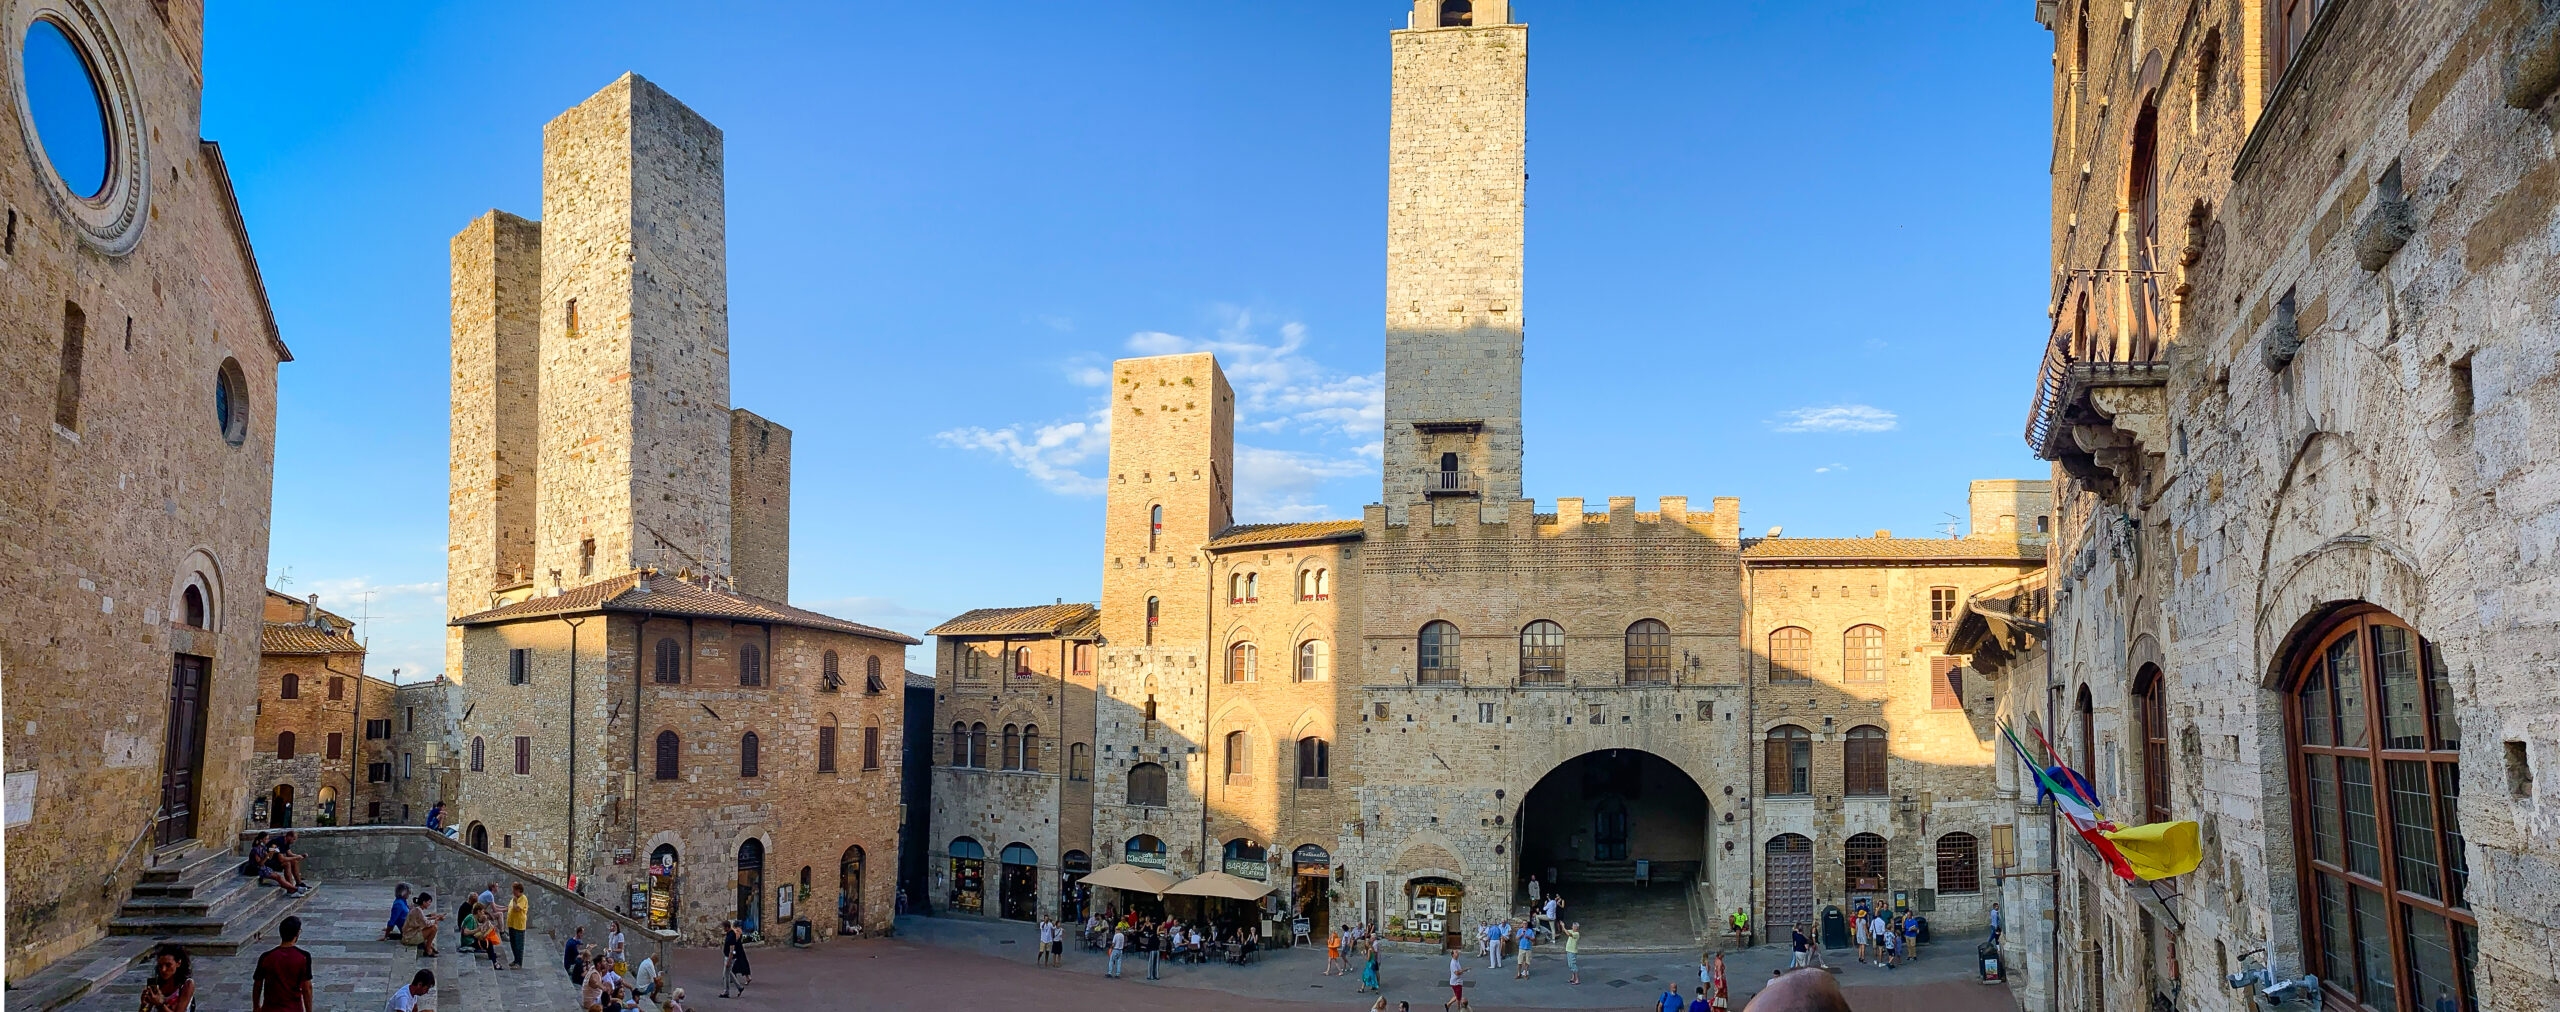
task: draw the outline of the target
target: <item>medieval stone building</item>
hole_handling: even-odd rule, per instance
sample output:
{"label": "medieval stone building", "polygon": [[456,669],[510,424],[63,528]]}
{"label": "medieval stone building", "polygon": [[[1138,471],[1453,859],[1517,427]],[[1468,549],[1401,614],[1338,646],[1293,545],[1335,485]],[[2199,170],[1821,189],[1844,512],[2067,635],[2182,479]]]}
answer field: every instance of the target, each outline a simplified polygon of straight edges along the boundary
{"label": "medieval stone building", "polygon": [[0,494],[0,540],[12,562],[0,571],[9,602],[0,666],[6,713],[7,971],[12,980],[99,937],[141,871],[226,845],[249,811],[271,495],[277,367],[291,357],[279,337],[219,147],[199,137],[204,41],[201,3],[57,0],[0,5],[0,36],[9,39],[0,86],[17,141],[0,146],[0,300],[5,300],[8,480]]}
{"label": "medieval stone building", "polygon": [[300,600],[270,589],[265,593],[256,727],[248,778],[262,803],[253,803],[248,825],[253,828],[371,824],[397,818],[395,716],[399,711],[399,686],[364,672],[366,648],[353,637],[353,622],[318,607],[317,594]]}
{"label": "medieval stone building", "polygon": [[[2047,1008],[2234,1008],[2229,974],[2255,990],[2324,991],[2327,1008],[2560,1008],[2550,937],[2560,922],[2560,850],[2554,850],[2550,649],[2555,627],[2550,499],[2560,487],[2544,421],[2560,410],[2555,368],[2553,96],[2560,90],[2560,6],[2499,0],[2430,3],[2043,0],[2035,12],[2055,34],[2051,326],[2026,438],[2056,469],[2049,671],[2012,670],[2005,706],[2045,731],[2120,823],[2189,819],[2201,825],[2202,866],[2156,886],[2118,881],[2065,829],[2049,865],[2050,921],[2012,921],[2011,950]],[[2028,804],[2034,788],[2004,770],[2000,783]],[[2049,828],[2046,816],[2020,816],[2020,834]]]}
{"label": "medieval stone building", "polygon": [[1693,511],[1687,498],[1555,501],[1551,510],[1524,496],[1521,394],[1527,31],[1501,2],[1420,2],[1410,29],[1393,33],[1383,487],[1359,521],[1235,524],[1234,393],[1212,355],[1173,355],[1114,363],[1099,605],[972,611],[939,629],[930,908],[1020,919],[1144,897],[1088,895],[1073,884],[1088,870],[1122,863],[1184,876],[1216,871],[1267,884],[1276,921],[1366,919],[1409,938],[1447,938],[1513,911],[1530,879],[1562,887],[1607,944],[1695,938],[1737,906],[1798,918],[1860,894],[1905,902],[1964,926],[1988,912],[1977,855],[1992,826],[1988,703],[1965,694],[1960,658],[1942,649],[1960,600],[2041,566],[2044,482],[1977,482],[1971,536],[1946,539],[1746,539],[1733,497]]}
{"label": "medieval stone building", "polygon": [[539,223],[492,210],[453,239],[453,479],[447,674],[460,686],[447,738],[417,747],[458,785],[447,817],[468,844],[567,881],[699,944],[716,938],[723,919],[739,919],[756,939],[780,940],[803,919],[817,936],[885,928],[892,917],[899,786],[905,636],[788,606],[790,431],[729,403],[721,131],[648,81],[629,74],[551,122],[544,131],[544,213]]}

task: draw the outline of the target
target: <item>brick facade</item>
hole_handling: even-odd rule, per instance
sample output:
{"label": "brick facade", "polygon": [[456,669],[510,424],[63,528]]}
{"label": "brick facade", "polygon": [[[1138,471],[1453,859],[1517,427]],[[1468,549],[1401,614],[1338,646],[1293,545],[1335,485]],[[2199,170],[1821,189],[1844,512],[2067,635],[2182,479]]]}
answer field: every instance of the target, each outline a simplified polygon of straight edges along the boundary
{"label": "brick facade", "polygon": [[[131,0],[65,0],[7,8],[7,38],[22,41],[38,15],[56,19],[102,81],[107,172],[92,201],[59,178],[30,121],[13,111],[11,142],[0,146],[0,283],[9,415],[6,490],[0,492],[0,540],[12,563],[0,570],[6,597],[5,751],[8,757],[7,972],[14,980],[98,937],[158,840],[223,839],[248,813],[274,454],[278,364],[291,358],[279,337],[219,147],[201,138],[202,5]],[[199,665],[200,722],[170,750],[173,671]],[[164,759],[194,771],[162,833],[154,831],[164,792]]]}
{"label": "brick facade", "polygon": [[[351,637],[352,622],[317,608],[316,597],[303,601],[270,590],[265,595],[256,725],[248,774],[253,796],[266,800],[264,821],[251,814],[245,819],[246,828],[364,824],[379,820],[385,803],[397,807],[392,780],[372,781],[367,770],[371,762],[391,762],[399,690],[392,682],[364,673],[365,649]],[[292,735],[292,755],[283,753],[285,735]],[[380,731],[383,737],[368,738],[368,731]]]}

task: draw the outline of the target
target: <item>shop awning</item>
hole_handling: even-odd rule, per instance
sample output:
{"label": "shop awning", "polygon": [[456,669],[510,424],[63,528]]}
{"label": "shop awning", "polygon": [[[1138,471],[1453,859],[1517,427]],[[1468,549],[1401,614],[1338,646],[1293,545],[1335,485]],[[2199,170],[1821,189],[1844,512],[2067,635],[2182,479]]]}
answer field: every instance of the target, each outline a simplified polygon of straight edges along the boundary
{"label": "shop awning", "polygon": [[1078,882],[1083,885],[1119,889],[1150,894],[1162,894],[1174,885],[1173,877],[1163,872],[1123,863],[1113,865],[1084,876]]}
{"label": "shop awning", "polygon": [[1221,872],[1211,871],[1182,881],[1165,890],[1164,895],[1198,896],[1249,901],[1257,900],[1274,891],[1274,887],[1265,883],[1256,882]]}

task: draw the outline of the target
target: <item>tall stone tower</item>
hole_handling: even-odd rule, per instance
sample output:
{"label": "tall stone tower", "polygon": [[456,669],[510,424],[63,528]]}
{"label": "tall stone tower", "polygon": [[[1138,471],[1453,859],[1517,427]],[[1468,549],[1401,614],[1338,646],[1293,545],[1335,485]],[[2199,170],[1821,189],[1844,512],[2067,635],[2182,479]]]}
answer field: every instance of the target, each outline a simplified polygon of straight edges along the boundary
{"label": "tall stone tower", "polygon": [[1507,0],[1417,0],[1409,29],[1393,32],[1386,303],[1384,502],[1391,523],[1403,523],[1409,507],[1436,501],[1462,507],[1501,506],[1522,496],[1521,366],[1525,186],[1526,28],[1510,22]]}
{"label": "tall stone tower", "polygon": [[448,588],[448,618],[491,608],[494,594],[533,578],[539,437],[537,411],[541,224],[493,209],[451,239],[451,308],[452,380]]}
{"label": "tall stone tower", "polygon": [[732,508],[732,563],[739,592],[780,602],[788,601],[790,524],[791,431],[743,408],[732,409],[732,423],[729,435]]}
{"label": "tall stone tower", "polygon": [[539,404],[542,464],[534,564],[537,591],[576,586],[640,566],[726,578],[730,565],[731,458],[722,131],[646,79],[627,74],[545,126],[544,145]]}

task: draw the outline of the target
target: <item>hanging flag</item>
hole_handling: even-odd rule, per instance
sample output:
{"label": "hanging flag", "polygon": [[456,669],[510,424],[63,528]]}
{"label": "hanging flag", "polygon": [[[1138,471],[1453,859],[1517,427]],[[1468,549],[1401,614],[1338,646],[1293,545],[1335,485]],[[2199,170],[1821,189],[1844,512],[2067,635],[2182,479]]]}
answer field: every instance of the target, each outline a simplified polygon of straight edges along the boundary
{"label": "hanging flag", "polygon": [[2004,722],[2002,730],[2024,762],[2025,768],[2032,770],[2043,790],[2051,794],[2057,811],[2120,877],[2135,881],[2140,877],[2115,842],[2104,834],[2119,828],[2099,814],[2092,800],[2073,786],[2058,780],[2036,764],[2014,732]]}
{"label": "hanging flag", "polygon": [[2200,865],[2202,857],[2199,826],[2193,821],[2174,821],[2143,825],[2100,834],[2114,843],[2134,873],[2144,880],[2156,880],[2174,877],[2192,872]]}

